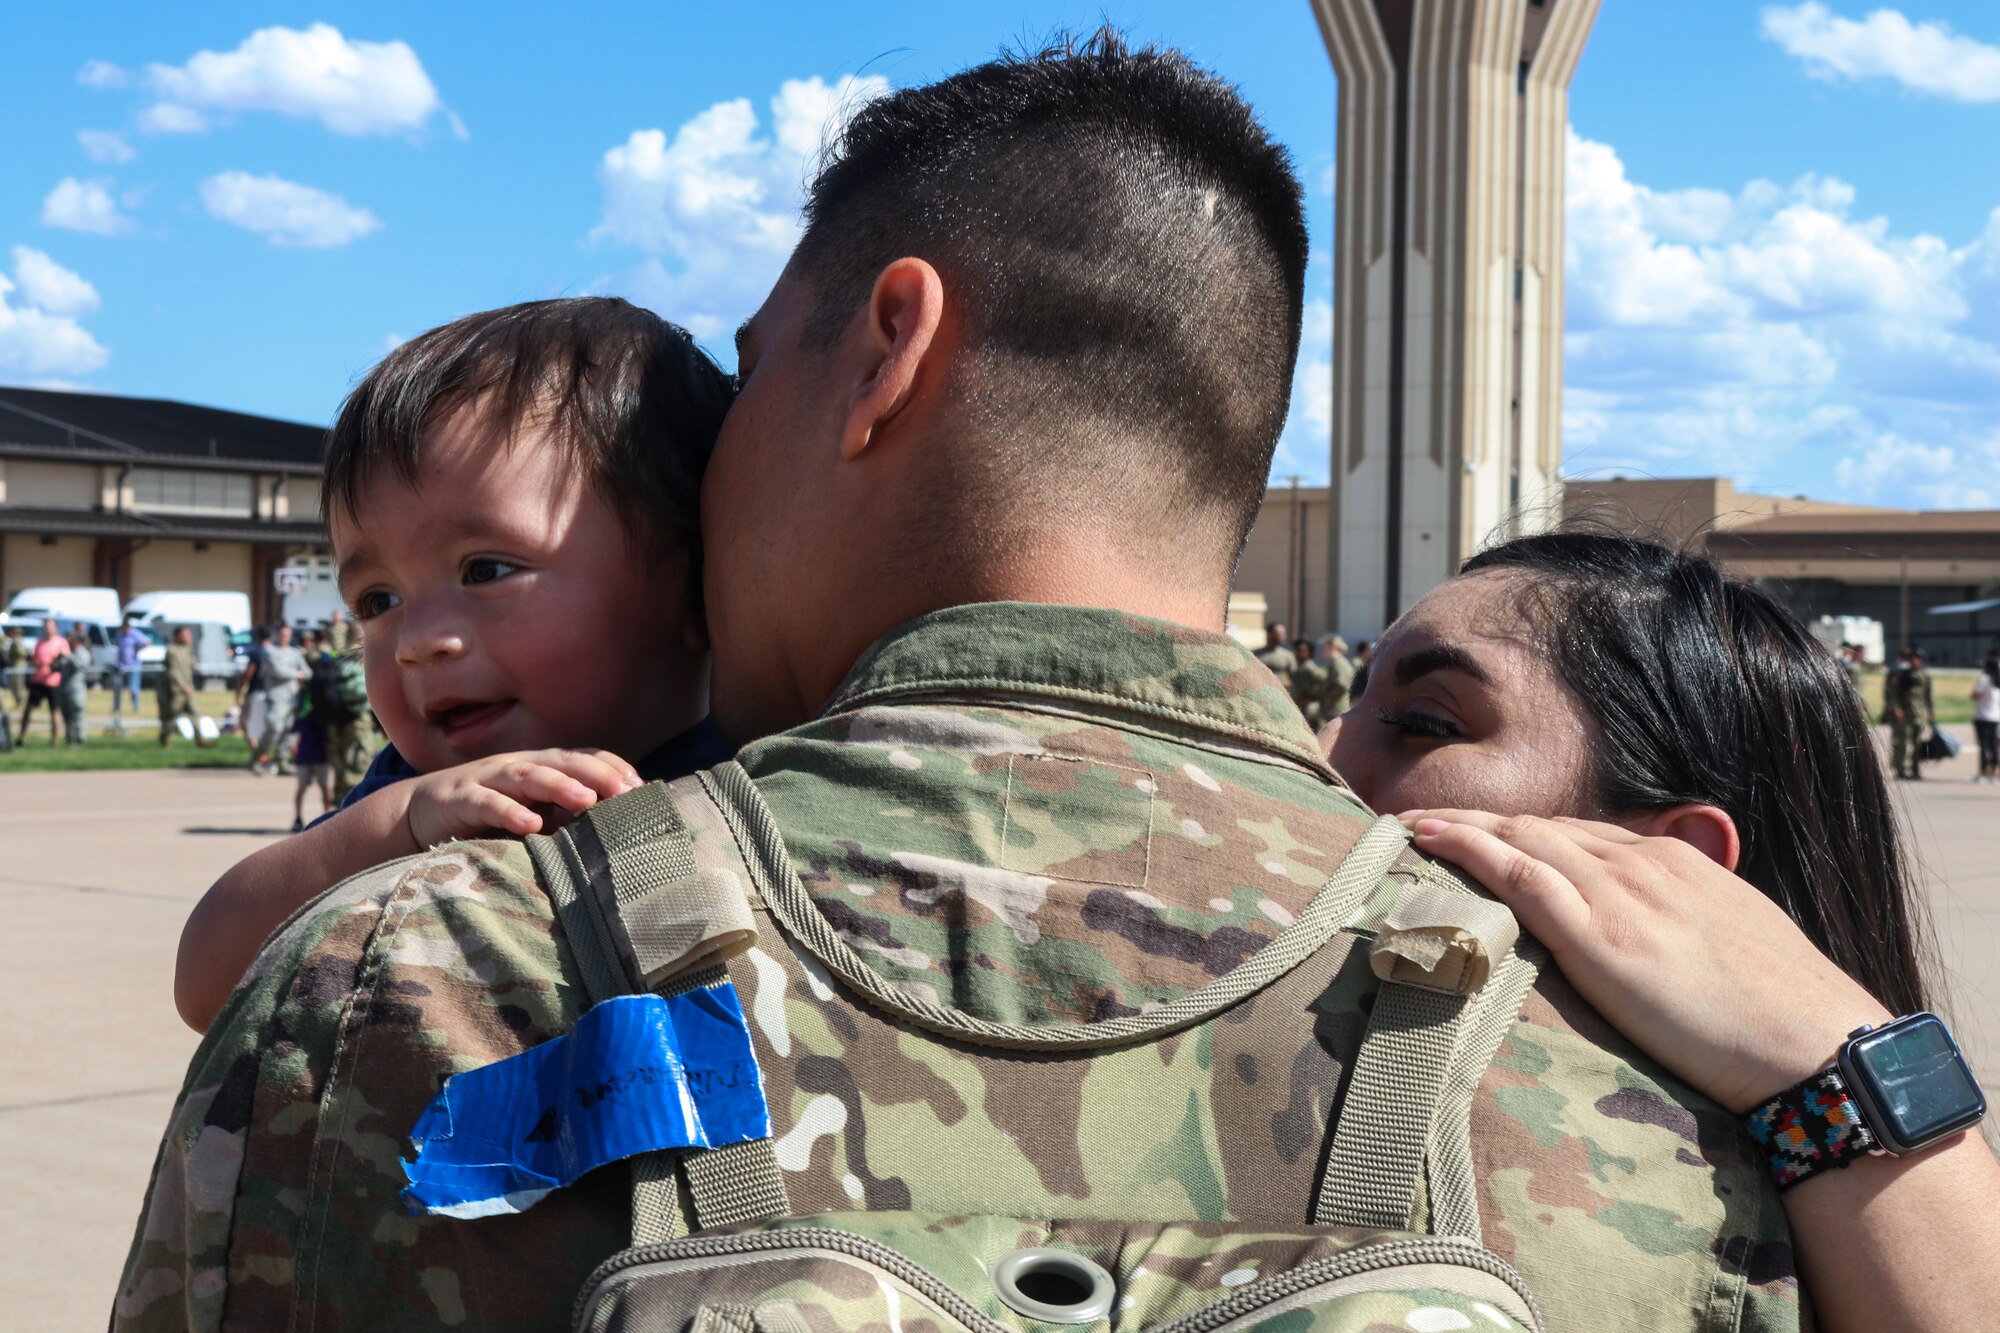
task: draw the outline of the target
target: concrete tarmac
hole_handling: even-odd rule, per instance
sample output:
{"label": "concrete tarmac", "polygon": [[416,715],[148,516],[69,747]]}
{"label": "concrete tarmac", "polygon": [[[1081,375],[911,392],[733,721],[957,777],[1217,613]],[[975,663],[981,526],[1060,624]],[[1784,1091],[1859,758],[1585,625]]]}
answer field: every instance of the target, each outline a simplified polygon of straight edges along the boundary
{"label": "concrete tarmac", "polygon": [[[156,1146],[196,1039],[175,1016],[171,996],[173,962],[182,921],[203,890],[227,867],[289,828],[293,782],[224,771],[163,771],[0,776],[0,904],[15,944],[5,974],[12,987],[8,1023],[0,1024],[0,1328],[60,1330],[102,1328],[139,1211]],[[1928,885],[1954,1024],[1992,1095],[2000,1086],[2000,786],[1972,786],[1969,727],[1965,758],[1929,769],[1928,781],[1898,785]]]}

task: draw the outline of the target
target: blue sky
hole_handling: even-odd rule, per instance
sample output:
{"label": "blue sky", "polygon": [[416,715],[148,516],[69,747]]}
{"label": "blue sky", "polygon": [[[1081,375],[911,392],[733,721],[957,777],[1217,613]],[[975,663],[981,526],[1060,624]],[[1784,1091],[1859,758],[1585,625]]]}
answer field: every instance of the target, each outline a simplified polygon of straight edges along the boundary
{"label": "blue sky", "polygon": [[[796,188],[823,116],[873,86],[919,82],[983,58],[997,46],[1107,16],[1142,39],[1172,41],[1239,84],[1302,167],[1316,252],[1332,242],[1333,80],[1306,2],[884,3],[861,5],[602,4],[562,16],[524,6],[208,4],[198,7],[7,6],[0,25],[10,73],[0,88],[0,382],[55,383],[325,421],[356,376],[397,339],[466,311],[540,296],[610,290],[644,300],[697,329],[727,361],[727,331],[759,298],[790,244]],[[1571,474],[1734,475],[1761,489],[1920,506],[2000,505],[2000,9],[1974,0],[1915,0],[1902,11],[1833,0],[1760,6],[1729,0],[1607,0],[1572,90],[1566,456]],[[1325,478],[1330,274],[1317,260],[1300,379],[1275,472]]]}

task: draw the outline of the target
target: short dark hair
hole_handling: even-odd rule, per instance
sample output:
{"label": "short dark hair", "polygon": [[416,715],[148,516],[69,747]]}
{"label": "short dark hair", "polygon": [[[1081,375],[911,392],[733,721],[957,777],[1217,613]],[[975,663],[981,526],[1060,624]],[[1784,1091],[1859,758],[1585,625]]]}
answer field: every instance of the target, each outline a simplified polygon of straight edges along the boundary
{"label": "short dark hair", "polygon": [[[1109,28],[1029,53],[1012,53],[925,86],[902,89],[865,104],[846,123],[810,187],[795,268],[814,292],[804,340],[824,349],[847,327],[884,266],[907,254],[931,262],[964,310],[967,398],[980,419],[1003,423],[1002,458],[954,474],[957,484],[1052,496],[1083,482],[1118,487],[1129,527],[1155,534],[1192,515],[1226,537],[1233,565],[1261,504],[1277,439],[1285,422],[1298,346],[1308,248],[1300,186],[1287,151],[1272,140],[1236,89],[1173,49],[1134,49]],[[1132,502],[1151,477],[1157,502]]]}
{"label": "short dark hair", "polygon": [[654,543],[697,539],[700,481],[732,394],[731,381],[684,329],[619,298],[587,297],[536,301],[464,316],[399,345],[371,369],[349,394],[325,442],[323,509],[329,516],[336,505],[354,515],[362,489],[385,466],[412,485],[420,474],[424,432],[461,407],[482,399],[509,440],[522,421],[538,415],[549,424],[557,445],[622,517],[631,536]]}
{"label": "short dark hair", "polygon": [[1632,537],[1588,531],[1564,531],[1516,539],[1473,556],[1460,572],[1504,571],[1521,579],[1519,603],[1536,645],[1595,722],[1593,789],[1600,808],[1614,817],[1691,803],[1712,805],[1730,814],[1742,841],[1739,874],[1782,907],[1822,952],[1899,1015],[1927,1008],[1925,920],[1903,852],[1897,814],[1861,701],[1842,667],[1787,609],[1762,588],[1730,577],[1714,560]]}

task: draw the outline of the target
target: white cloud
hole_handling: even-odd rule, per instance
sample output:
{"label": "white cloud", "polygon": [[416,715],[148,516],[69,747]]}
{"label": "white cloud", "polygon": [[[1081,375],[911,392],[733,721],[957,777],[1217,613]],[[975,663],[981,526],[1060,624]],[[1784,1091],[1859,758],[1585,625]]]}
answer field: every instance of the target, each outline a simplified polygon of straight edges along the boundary
{"label": "white cloud", "polygon": [[[1271,470],[1273,477],[1301,476],[1310,485],[1324,484],[1330,459],[1333,418],[1332,304],[1323,297],[1308,297],[1303,313],[1302,334],[1285,427],[1276,448]],[[1324,290],[1324,280],[1315,264],[1309,273],[1307,291]]]}
{"label": "white cloud", "polygon": [[43,200],[41,218],[42,224],[68,230],[108,236],[132,229],[132,220],[121,212],[108,180],[64,177]]}
{"label": "white cloud", "polygon": [[819,77],[786,81],[768,104],[772,124],[769,135],[748,97],[715,104],[679,126],[670,136],[661,129],[639,129],[605,153],[598,173],[603,192],[603,216],[591,238],[640,250],[645,256],[636,267],[600,285],[656,308],[709,342],[720,340],[761,302],[799,236],[798,209],[810,164],[828,132],[861,103],[888,90],[886,79],[846,77],[830,85]]}
{"label": "white cloud", "polygon": [[209,119],[200,112],[188,107],[172,103],[159,103],[142,110],[135,119],[140,131],[147,134],[183,134],[206,133],[210,127]]}
{"label": "white cloud", "polygon": [[1574,476],[1624,472],[1733,475],[1750,484],[1853,501],[1920,505],[1977,503],[1945,474],[1970,458],[2000,460],[1991,425],[2000,396],[2000,208],[1981,235],[1958,248],[1934,236],[1899,233],[1887,219],[1857,216],[1852,186],[1812,174],[1786,186],[1759,179],[1730,194],[1714,190],[1654,191],[1629,179],[1614,149],[1571,135],[1568,160],[1566,376],[1564,418],[1566,469]]}
{"label": "white cloud", "polygon": [[129,73],[117,65],[101,60],[93,59],[85,63],[78,72],[77,81],[84,86],[103,89],[125,87],[130,81]]}
{"label": "white cloud", "polygon": [[[91,373],[106,364],[108,353],[74,316],[97,307],[97,295],[89,283],[27,246],[14,246],[14,279],[0,275],[0,375],[40,382]],[[11,299],[18,290],[19,303]]]}
{"label": "white cloud", "polygon": [[117,164],[129,163],[136,157],[136,153],[124,137],[116,132],[92,129],[81,129],[77,135],[79,143],[85,153],[93,162]]}
{"label": "white cloud", "polygon": [[[140,115],[141,128],[157,133],[199,132],[209,126],[209,113],[263,111],[317,121],[339,134],[366,135],[415,132],[445,108],[414,50],[406,42],[350,40],[328,23],[315,23],[303,30],[274,26],[255,31],[231,52],[199,51],[183,65],[151,64],[145,71],[144,84],[161,99]],[[463,138],[463,126],[447,112],[452,127]]]}
{"label": "white cloud", "polygon": [[297,248],[324,248],[343,245],[380,228],[380,220],[367,209],[351,205],[337,195],[272,175],[259,176],[232,170],[209,178],[199,185],[202,202],[211,216],[266,236],[274,245]]}
{"label": "white cloud", "polygon": [[27,303],[57,316],[78,316],[96,311],[102,303],[94,286],[75,272],[64,267],[44,252],[24,245],[15,245],[12,250],[16,279],[23,297]]}
{"label": "white cloud", "polygon": [[1939,20],[1914,23],[1897,9],[1879,8],[1858,21],[1837,16],[1815,0],[1790,7],[1769,7],[1761,13],[1763,34],[1802,62],[1810,76],[1830,81],[1887,78],[1913,91],[1967,103],[2000,102],[2000,48],[1957,33]]}

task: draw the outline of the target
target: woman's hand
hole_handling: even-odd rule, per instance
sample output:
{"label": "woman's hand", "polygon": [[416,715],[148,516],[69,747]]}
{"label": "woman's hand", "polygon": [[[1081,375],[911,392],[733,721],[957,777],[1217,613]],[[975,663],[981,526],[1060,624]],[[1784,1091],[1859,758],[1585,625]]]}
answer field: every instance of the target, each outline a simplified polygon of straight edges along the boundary
{"label": "woman's hand", "polygon": [[1614,825],[1583,820],[1506,817],[1475,811],[1431,810],[1404,814],[1420,850],[1461,867],[1513,910],[1522,927],[1543,941],[1577,991],[1626,1036],[1690,1085],[1740,1115],[1831,1064],[1838,1048],[1855,1027],[1889,1021],[1884,1007],[1815,948],[1784,911],[1760,891],[1679,839],[1641,836]]}
{"label": "woman's hand", "polygon": [[552,750],[498,754],[407,781],[407,831],[418,850],[459,838],[477,838],[495,830],[519,837],[554,830],[598,802],[643,785],[630,763],[607,751],[594,749]]}

